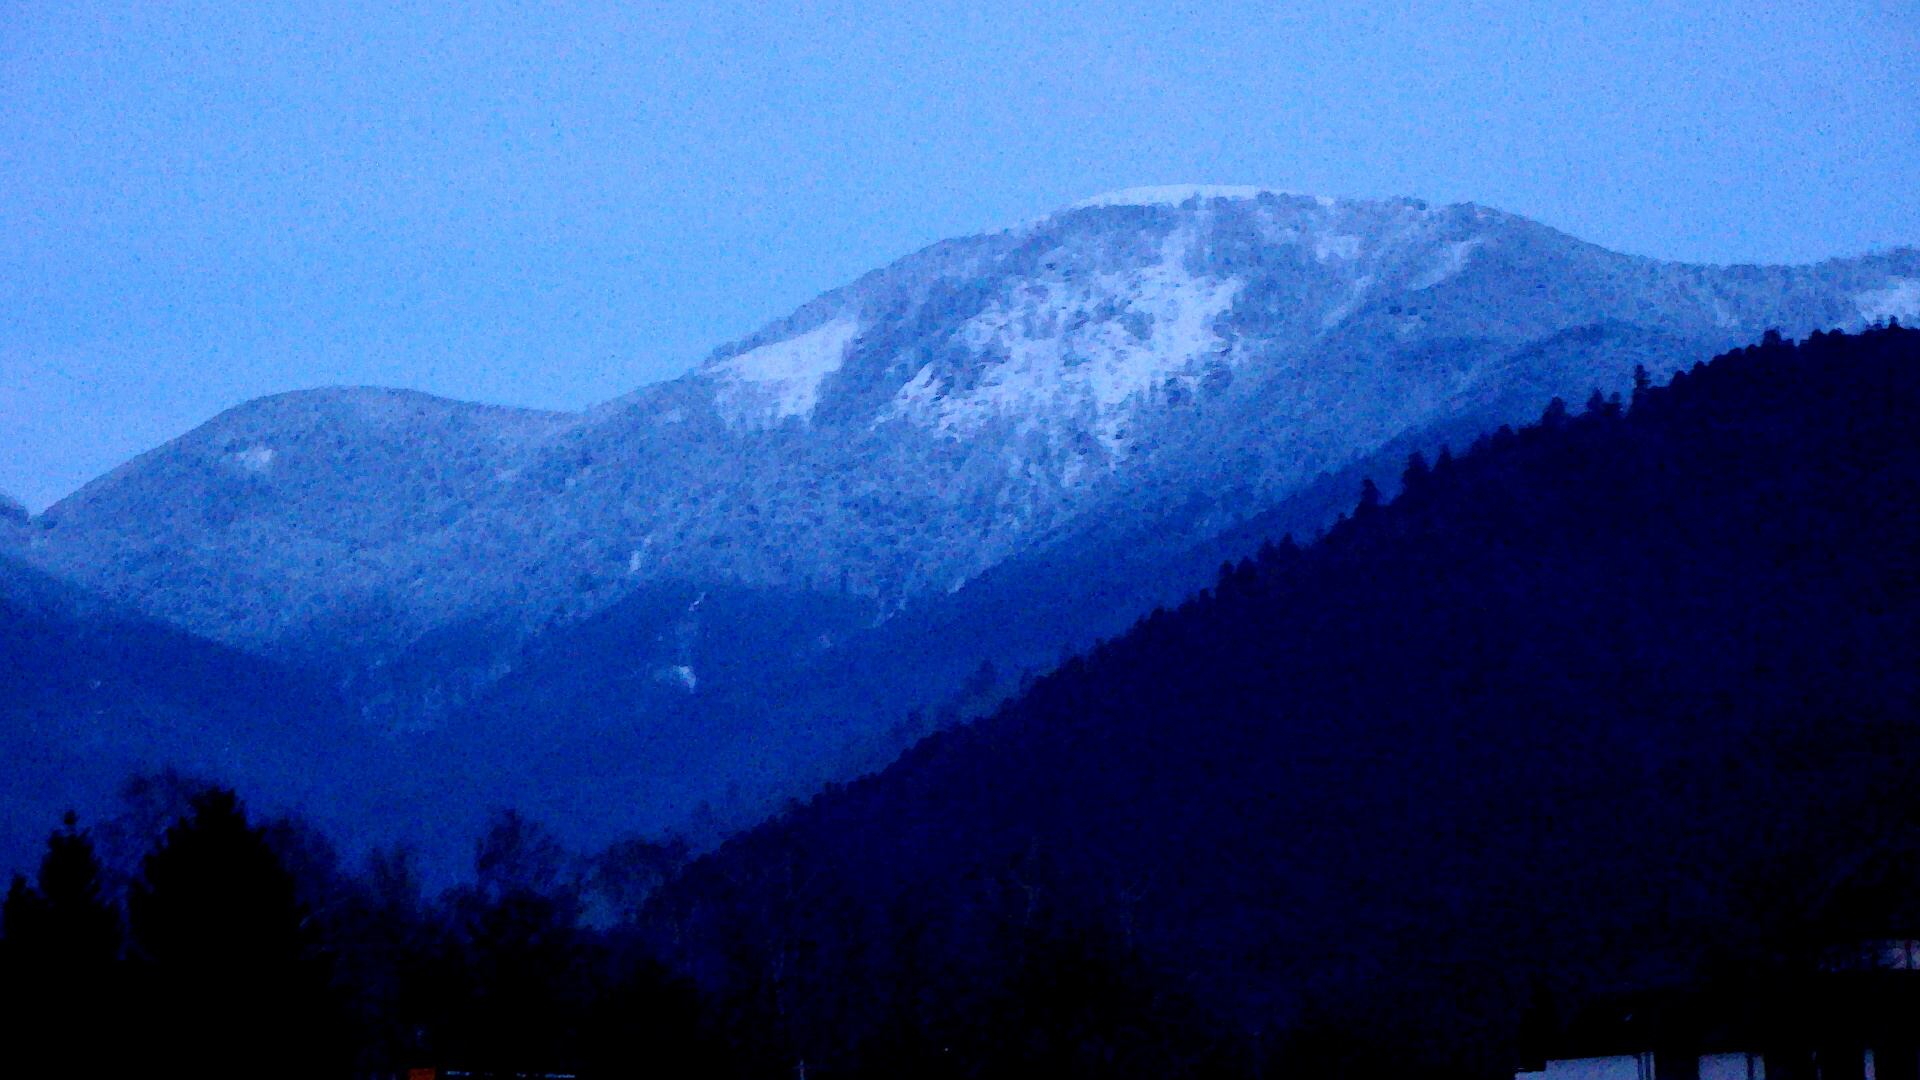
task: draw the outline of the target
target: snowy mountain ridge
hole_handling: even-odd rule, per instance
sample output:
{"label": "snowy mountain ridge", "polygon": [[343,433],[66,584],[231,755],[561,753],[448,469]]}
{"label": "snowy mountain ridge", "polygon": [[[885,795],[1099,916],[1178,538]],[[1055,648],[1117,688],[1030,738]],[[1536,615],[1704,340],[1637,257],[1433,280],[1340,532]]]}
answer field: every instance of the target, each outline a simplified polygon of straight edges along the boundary
{"label": "snowy mountain ridge", "polygon": [[[1140,186],[1103,193],[1070,204],[1066,210],[1119,206],[1179,206],[1191,200],[1231,199],[1236,200],[1256,199],[1262,195],[1299,196],[1299,193],[1277,188],[1255,185],[1177,184]],[[1301,196],[1315,198],[1327,206],[1335,200],[1324,196]]]}
{"label": "snowy mountain ridge", "polygon": [[[1008,231],[1012,236],[1043,237],[1074,211],[1122,208],[1178,208],[1191,201],[1202,208],[1193,222],[1159,232],[1153,247],[1131,258],[1049,263],[1024,287],[996,297],[957,329],[958,340],[986,362],[964,388],[954,385],[959,374],[930,359],[912,374],[878,418],[905,417],[937,430],[967,435],[998,414],[1034,418],[1057,412],[1091,416],[1110,451],[1118,451],[1128,401],[1140,401],[1171,380],[1192,391],[1208,371],[1244,358],[1213,324],[1232,309],[1246,276],[1203,263],[1212,202],[1287,204],[1261,222],[1261,243],[1303,247],[1318,264],[1359,263],[1369,239],[1337,229],[1337,200],[1249,186],[1176,185],[1122,190],[1084,200],[1045,218]],[[716,379],[723,412],[735,423],[751,426],[810,416],[823,382],[840,371],[848,350],[866,329],[857,292],[843,306],[820,314],[819,326],[733,354],[718,353],[700,369]],[[1416,291],[1433,287],[1459,272],[1485,236],[1471,236],[1449,244],[1405,285]],[[1357,273],[1319,314],[1322,332],[1336,327],[1379,282]],[[1416,225],[1383,242],[1404,247],[1424,239]],[[1391,253],[1368,251],[1373,257],[1392,260]]]}
{"label": "snowy mountain ridge", "polygon": [[[672,379],[577,415],[498,409],[399,391],[348,389],[281,395],[246,404],[98,479],[39,518],[17,551],[35,564],[231,645],[328,666],[373,715],[405,726],[455,708],[515,664],[520,642],[606,609],[650,582],[683,581],[865,598],[878,620],[916,599],[951,592],[1003,560],[1099,524],[1180,519],[1166,542],[1204,537],[1398,438],[1464,414],[1502,423],[1531,418],[1548,397],[1623,386],[1634,363],[1669,371],[1777,326],[1790,333],[1920,315],[1920,255],[1907,251],[1800,267],[1703,267],[1617,255],[1513,215],[1475,206],[1297,196],[1256,188],[1174,187],[1111,193],[1001,232],[941,242],[830,292]],[[431,654],[436,675],[402,686],[379,674]],[[692,669],[675,680],[697,693]]]}

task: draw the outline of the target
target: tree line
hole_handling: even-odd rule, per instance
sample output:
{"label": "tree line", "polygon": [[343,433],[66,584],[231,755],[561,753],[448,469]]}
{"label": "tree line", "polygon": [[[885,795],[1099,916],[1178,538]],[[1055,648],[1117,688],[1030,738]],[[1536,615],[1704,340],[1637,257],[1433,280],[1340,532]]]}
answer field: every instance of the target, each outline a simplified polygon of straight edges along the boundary
{"label": "tree line", "polygon": [[130,782],[127,802],[157,793],[178,813],[129,872],[117,873],[71,813],[51,836],[36,875],[15,875],[0,920],[0,985],[5,992],[0,1039],[10,1075],[264,1075],[298,1077],[394,1076],[423,1067],[483,1074],[714,1075],[697,992],[662,966],[633,931],[633,906],[686,856],[683,848],[632,839],[614,847],[582,878],[546,831],[512,812],[501,813],[476,848],[474,879],[427,901],[404,849],[376,852],[355,872],[345,871],[328,840],[292,817],[252,823],[233,791],[169,774]]}

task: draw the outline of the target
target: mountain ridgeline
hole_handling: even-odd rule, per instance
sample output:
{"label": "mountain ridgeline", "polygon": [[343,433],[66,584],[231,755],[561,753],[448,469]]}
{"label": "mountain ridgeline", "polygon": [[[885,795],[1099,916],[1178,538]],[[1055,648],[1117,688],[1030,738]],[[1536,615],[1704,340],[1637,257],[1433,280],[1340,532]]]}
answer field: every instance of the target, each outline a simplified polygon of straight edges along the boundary
{"label": "mountain ridgeline", "polygon": [[1521,218],[1482,208],[1196,190],[1088,205],[994,234],[944,242],[823,296],[677,378],[576,415],[494,408],[375,388],[307,391],[250,402],[98,480],[44,514],[26,558],[225,642],[360,673],[386,668],[443,627],[485,624],[507,639],[603,609],[650,582],[678,580],[857,595],[883,616],[915,597],[941,594],[1085,521],[1150,523],[1198,493],[1223,504],[1183,538],[1205,540],[1210,525],[1255,511],[1400,434],[1514,394],[1513,406],[1623,382],[1634,352],[1662,371],[1778,327],[1794,332],[1869,322],[1920,304],[1920,254],[1903,252],[1803,267],[1695,267],[1616,255]]}
{"label": "mountain ridgeline", "polygon": [[[287,1075],[386,1075],[422,1066],[471,1075],[949,1077],[1506,1077],[1524,1056],[1523,1019],[1616,987],[1778,972],[1837,942],[1920,936],[1920,804],[1909,766],[1919,748],[1920,332],[1890,327],[1791,342],[1774,335],[1656,385],[1636,372],[1630,402],[1595,391],[1577,411],[1555,397],[1535,422],[1403,461],[1397,498],[1361,477],[1359,503],[1305,547],[1285,537],[1217,570],[1213,585],[1039,678],[984,718],[929,735],[882,772],[825,791],[691,861],[687,844],[629,838],[580,860],[527,815],[499,810],[472,849],[472,878],[430,896],[405,843],[351,864],[300,817],[256,817],[229,791],[170,771],[127,783],[112,817],[71,818],[47,839],[38,875],[14,877],[0,919],[0,1019],[13,1060],[44,1070],[138,1062],[196,1069],[284,1055]],[[142,719],[265,751],[295,745],[245,725],[252,698],[293,694],[299,684],[264,661],[142,620],[32,572],[2,564],[10,685],[58,714],[101,688],[58,662],[76,650],[152,704]],[[667,610],[750,601],[708,594]]]}
{"label": "mountain ridgeline", "polygon": [[[982,721],[929,736],[882,773],[826,792],[729,841],[656,896],[647,917],[677,965],[702,983],[748,1075],[769,1075],[798,1061],[845,1076],[1503,1075],[1517,1064],[1516,1022],[1541,986],[1568,1002],[1604,989],[1787,962],[1817,939],[1832,898],[1870,868],[1920,854],[1920,796],[1908,765],[1920,751],[1920,561],[1920,331],[1892,328],[1752,345],[1611,401],[1596,392],[1581,410],[1555,400],[1535,424],[1493,430],[1458,452],[1409,460],[1397,499],[1367,481],[1358,507],[1311,545],[1283,540],[1220,570],[1216,586],[1066,664]],[[1920,909],[1878,912],[1899,934],[1920,933]]]}
{"label": "mountain ridgeline", "polygon": [[942,242],[830,292],[675,378],[577,414],[491,407],[369,387],[305,391],[248,402],[97,480],[28,523],[0,513],[0,543],[12,557],[128,608],[272,662],[339,700],[305,727],[314,743],[381,743],[385,755],[316,762],[284,786],[266,768],[227,774],[271,803],[302,798],[328,824],[351,833],[406,813],[415,832],[473,833],[485,804],[516,804],[591,845],[630,829],[684,828],[701,815],[729,826],[894,755],[920,733],[985,710],[1033,673],[1205,583],[1219,559],[1247,556],[1265,533],[1321,529],[1365,471],[1535,415],[1545,400],[1625,387],[1634,366],[1671,371],[1780,327],[1791,334],[1920,314],[1920,253],[1899,251],[1802,267],[1696,267],[1615,254],[1516,216],[1477,206],[1315,198],[1254,189],[1180,188],[1119,193],[996,233]]}

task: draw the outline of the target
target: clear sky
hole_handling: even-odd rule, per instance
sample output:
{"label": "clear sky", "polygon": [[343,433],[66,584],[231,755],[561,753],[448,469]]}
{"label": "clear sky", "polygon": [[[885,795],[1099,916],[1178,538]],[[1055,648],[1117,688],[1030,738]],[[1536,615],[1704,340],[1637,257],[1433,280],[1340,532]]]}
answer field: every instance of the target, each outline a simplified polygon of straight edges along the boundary
{"label": "clear sky", "polygon": [[677,3],[115,2],[36,0],[0,12],[0,485],[37,510],[100,473],[250,397],[328,384],[382,384],[489,402],[576,409],[682,371],[716,346],[865,271],[943,237],[1001,228],[1103,190],[1159,183],[1254,183],[1316,193],[1474,201],[1523,214],[1618,251],[1714,263],[1807,261],[1920,243],[1920,0],[1647,3],[1055,2]]}

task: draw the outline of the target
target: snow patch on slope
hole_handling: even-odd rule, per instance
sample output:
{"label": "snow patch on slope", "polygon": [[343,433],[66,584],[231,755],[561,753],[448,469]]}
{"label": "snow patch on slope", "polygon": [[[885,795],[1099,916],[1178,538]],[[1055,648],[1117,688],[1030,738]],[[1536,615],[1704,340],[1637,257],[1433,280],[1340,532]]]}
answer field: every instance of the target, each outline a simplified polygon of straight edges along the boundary
{"label": "snow patch on slope", "polygon": [[1483,235],[1446,245],[1435,264],[1408,285],[1409,291],[1418,291],[1431,288],[1459,274],[1463,269],[1474,251],[1486,243],[1487,237]]}
{"label": "snow patch on slope", "polygon": [[1314,256],[1317,262],[1325,264],[1337,259],[1351,261],[1359,257],[1363,243],[1359,236],[1351,234],[1320,235],[1314,239]]}
{"label": "snow patch on slope", "polygon": [[784,340],[772,342],[719,362],[708,369],[721,380],[716,393],[716,406],[731,425],[769,426],[789,417],[809,417],[816,403],[821,380],[841,367],[847,345],[859,334],[859,322],[850,316],[842,316],[812,330]]}
{"label": "snow patch on slope", "polygon": [[254,445],[233,455],[234,462],[246,472],[258,474],[269,470],[276,455],[275,449],[261,445]]}
{"label": "snow patch on slope", "polygon": [[1892,278],[1886,288],[1860,293],[1855,298],[1856,305],[1863,319],[1870,323],[1882,322],[1889,319],[1920,320],[1920,279],[1904,278]]}
{"label": "snow patch on slope", "polygon": [[1337,305],[1322,314],[1321,325],[1323,330],[1330,330],[1345,320],[1366,298],[1374,283],[1375,279],[1373,275],[1362,275],[1351,283],[1346,297]]}
{"label": "snow patch on slope", "polygon": [[984,367],[971,391],[949,393],[949,374],[936,363],[925,364],[895,398],[894,413],[958,435],[975,431],[996,417],[1065,418],[1082,423],[1111,450],[1117,450],[1128,413],[1154,389],[1174,380],[1196,382],[1210,362],[1224,362],[1225,354],[1213,322],[1230,307],[1245,281],[1197,276],[1186,270],[1184,254],[1196,239],[1191,230],[1178,230],[1167,238],[1156,264],[1075,279],[1033,281],[998,299],[962,326],[957,336]]}

